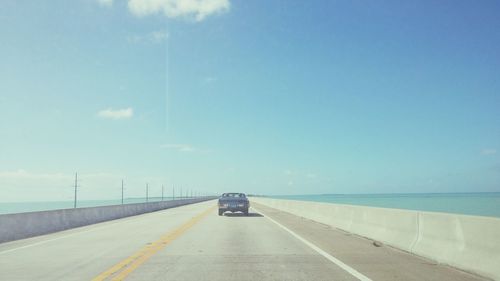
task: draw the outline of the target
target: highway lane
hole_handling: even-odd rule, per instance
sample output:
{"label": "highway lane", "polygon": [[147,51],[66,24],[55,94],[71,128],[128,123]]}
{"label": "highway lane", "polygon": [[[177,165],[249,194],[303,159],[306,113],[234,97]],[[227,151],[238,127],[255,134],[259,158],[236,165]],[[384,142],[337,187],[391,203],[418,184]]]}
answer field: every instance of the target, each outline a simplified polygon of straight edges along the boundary
{"label": "highway lane", "polygon": [[159,252],[129,275],[127,280],[244,280],[358,280],[348,273],[323,257],[306,245],[275,225],[258,213],[251,212],[249,218],[239,214],[230,214],[220,217],[214,213],[196,225],[164,250]]}
{"label": "highway lane", "polygon": [[[218,216],[214,207],[215,201],[201,203],[94,225],[48,235],[8,243],[0,244],[0,280],[91,280],[150,245],[182,227],[201,214],[206,214],[167,243],[164,247],[126,276],[127,280],[319,280],[331,280],[332,275],[337,280],[357,280],[346,272],[330,262],[301,242],[271,223],[259,214],[253,213],[248,217],[238,215]],[[108,279],[117,277],[122,270],[108,277]]]}
{"label": "highway lane", "polygon": [[427,262],[406,253],[399,252],[386,247],[375,248],[364,240],[282,212],[260,206],[257,207],[274,220],[303,237],[302,241],[254,210],[249,217],[235,215],[217,216],[214,200],[94,225],[29,239],[0,244],[0,280],[201,280],[359,280],[349,272],[308,245],[309,240],[329,254],[347,262],[347,266],[373,280],[482,280],[472,275]]}
{"label": "highway lane", "polygon": [[139,249],[156,240],[169,231],[175,229],[210,206],[214,206],[215,200],[202,203],[184,206],[161,211],[87,226],[47,235],[0,244],[0,280],[90,280],[119,261],[131,255]]}

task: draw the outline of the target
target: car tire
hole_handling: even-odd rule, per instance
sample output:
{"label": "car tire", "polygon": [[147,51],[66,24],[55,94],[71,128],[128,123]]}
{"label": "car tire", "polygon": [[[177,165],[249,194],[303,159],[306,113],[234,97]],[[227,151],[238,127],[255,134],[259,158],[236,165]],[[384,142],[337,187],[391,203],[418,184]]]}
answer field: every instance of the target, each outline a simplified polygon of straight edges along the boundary
{"label": "car tire", "polygon": [[247,216],[249,215],[249,213],[248,209],[244,211],[244,215]]}
{"label": "car tire", "polygon": [[223,215],[223,211],[219,209],[218,211],[218,215],[221,216]]}

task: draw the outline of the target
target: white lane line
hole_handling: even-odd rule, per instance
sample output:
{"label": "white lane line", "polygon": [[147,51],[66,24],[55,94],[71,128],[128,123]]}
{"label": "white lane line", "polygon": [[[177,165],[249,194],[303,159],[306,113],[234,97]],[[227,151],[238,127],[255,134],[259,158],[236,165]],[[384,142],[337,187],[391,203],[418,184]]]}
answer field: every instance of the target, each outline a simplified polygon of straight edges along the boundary
{"label": "white lane line", "polygon": [[260,213],[269,220],[281,228],[286,231],[294,237],[302,242],[330,261],[349,273],[350,274],[355,277],[359,280],[364,281],[372,281],[371,279],[352,268],[338,259],[334,257],[315,245],[294,232],[281,224],[277,222],[262,212],[257,209],[253,207],[251,208]]}
{"label": "white lane line", "polygon": [[[108,221],[101,222],[96,224],[104,223],[108,224],[101,226],[93,224],[89,225],[81,226],[82,227],[93,227],[90,229],[82,231],[78,231],[76,228],[63,230],[61,231],[69,231],[74,230],[79,232],[77,232],[51,239],[41,241],[31,244],[2,251],[0,251],[0,255],[19,250],[39,245],[70,237],[78,235],[103,229],[109,227],[114,226],[115,224],[131,222],[140,219],[145,215],[149,215],[155,213],[155,214],[166,212],[178,207],[184,207],[182,206],[179,206],[171,208],[155,212],[146,213],[135,216],[125,217],[115,220],[114,222]],[[50,235],[55,234],[60,232],[50,233],[41,235],[41,236],[46,235]],[[23,238],[28,239],[38,237],[40,236],[33,236],[35,237]],[[190,204],[184,206],[188,206],[192,204]]]}

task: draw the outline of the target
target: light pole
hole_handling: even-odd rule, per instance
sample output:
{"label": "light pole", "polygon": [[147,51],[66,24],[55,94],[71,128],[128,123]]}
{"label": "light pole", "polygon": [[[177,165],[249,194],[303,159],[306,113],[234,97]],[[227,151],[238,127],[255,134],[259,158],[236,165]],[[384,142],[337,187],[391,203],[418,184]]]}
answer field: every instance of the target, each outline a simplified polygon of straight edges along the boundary
{"label": "light pole", "polygon": [[124,202],[124,182],[122,178],[121,187],[121,203],[123,206]]}
{"label": "light pole", "polygon": [[78,178],[77,173],[75,173],[75,177],[74,192],[74,208],[78,207],[77,206],[77,194]]}

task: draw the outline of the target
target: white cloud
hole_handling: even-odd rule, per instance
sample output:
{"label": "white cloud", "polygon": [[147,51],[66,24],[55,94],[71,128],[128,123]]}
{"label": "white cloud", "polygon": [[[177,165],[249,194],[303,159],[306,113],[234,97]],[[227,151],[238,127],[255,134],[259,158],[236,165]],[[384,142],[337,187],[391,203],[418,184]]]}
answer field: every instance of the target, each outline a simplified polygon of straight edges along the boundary
{"label": "white cloud", "polygon": [[113,0],[97,0],[97,1],[101,6],[110,7],[113,5]]}
{"label": "white cloud", "polygon": [[193,17],[197,21],[203,21],[207,16],[228,11],[230,7],[230,3],[229,0],[128,0],[128,7],[131,13],[139,17],[162,13],[168,18],[187,17]]}
{"label": "white cloud", "polygon": [[98,112],[98,116],[102,118],[112,119],[116,120],[121,119],[128,119],[132,117],[133,115],[133,109],[129,107],[129,108],[115,110],[111,108],[106,109]]}
{"label": "white cloud", "polygon": [[490,149],[483,149],[481,152],[482,155],[493,155],[497,153],[497,150],[495,149],[488,148]]}
{"label": "white cloud", "polygon": [[176,150],[182,152],[192,152],[196,151],[196,148],[188,144],[164,144],[160,146],[162,147],[161,148]]}

